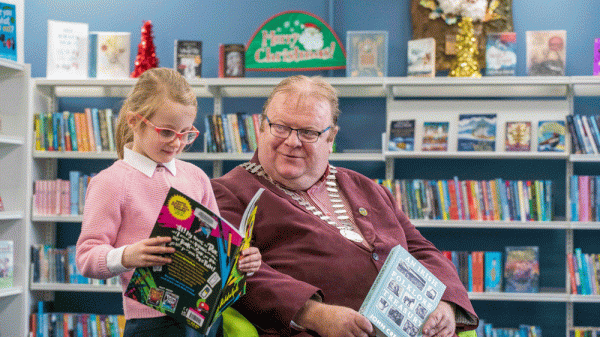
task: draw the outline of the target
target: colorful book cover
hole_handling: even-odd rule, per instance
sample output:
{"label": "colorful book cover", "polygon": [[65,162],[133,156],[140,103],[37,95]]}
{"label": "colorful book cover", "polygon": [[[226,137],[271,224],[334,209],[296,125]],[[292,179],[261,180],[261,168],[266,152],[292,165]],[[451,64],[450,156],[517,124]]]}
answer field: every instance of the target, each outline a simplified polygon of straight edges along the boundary
{"label": "colorful book cover", "polygon": [[458,151],[495,151],[496,131],[496,114],[463,114],[459,116],[458,143]]}
{"label": "colorful book cover", "polygon": [[173,239],[169,245],[177,249],[170,264],[156,267],[136,268],[125,292],[126,296],[163,313],[179,319],[183,317],[188,325],[201,333],[205,333],[216,319],[245,292],[245,274],[239,273],[236,266],[242,250],[249,247],[253,228],[257,202],[264,188],[258,191],[248,205],[242,219],[239,230],[234,226],[199,203],[173,188],[171,188],[166,198],[150,237],[168,236]]}
{"label": "colorful book cover", "polygon": [[448,140],[449,122],[424,122],[423,127],[422,151],[447,151],[448,147]]}
{"label": "colorful book cover", "polygon": [[516,32],[502,32],[500,33],[489,33],[487,37],[485,57],[486,64],[485,71],[485,76],[512,76],[516,74],[516,64],[517,60],[516,51]]}
{"label": "colorful book cover", "polygon": [[549,30],[547,31],[526,31],[526,68],[528,76],[564,76],[566,63],[566,30]]}
{"label": "colorful book cover", "polygon": [[84,79],[88,77],[88,23],[82,23],[48,20],[47,41],[47,58],[46,77],[51,78]]}
{"label": "colorful book cover", "polygon": [[245,77],[245,45],[241,44],[221,44],[219,47],[219,77]]}
{"label": "colorful book cover", "polygon": [[399,245],[392,249],[359,310],[359,312],[369,319],[377,330],[378,335],[383,334],[387,336],[404,336],[409,337],[422,336],[422,326],[430,314],[437,306],[446,287],[442,282],[401,246]]}
{"label": "colorful book cover", "polygon": [[496,251],[486,251],[484,254],[484,288],[486,292],[502,292],[502,280],[503,276],[502,269],[502,252]]}
{"label": "colorful book cover", "polygon": [[435,39],[431,37],[429,38],[410,40],[408,41],[407,54],[408,52],[407,59],[408,64],[407,69],[407,77],[435,77]]}
{"label": "colorful book cover", "polygon": [[0,241],[0,289],[13,287],[13,274],[14,260],[13,241],[4,240],[6,241]]}
{"label": "colorful book cover", "polygon": [[174,64],[177,71],[188,80],[192,80],[201,78],[202,62],[202,41],[188,40],[174,40]]}
{"label": "colorful book cover", "polygon": [[564,152],[565,150],[565,140],[566,130],[565,121],[559,120],[553,120],[551,121],[539,121],[538,128],[538,133],[537,137],[538,141],[538,151],[541,152],[545,151]]}
{"label": "colorful book cover", "polygon": [[594,53],[593,51],[594,56],[593,71],[593,75],[596,76],[600,75],[600,38],[596,38],[594,42]]}
{"label": "colorful book cover", "polygon": [[528,293],[539,293],[539,277],[540,273],[539,266],[539,247],[535,246],[506,246],[505,251],[504,278],[505,288],[505,292]]}
{"label": "colorful book cover", "polygon": [[383,77],[387,76],[388,50],[388,31],[347,31],[347,42],[346,49],[347,53],[346,72],[346,77]]}
{"label": "colorful book cover", "polygon": [[130,74],[130,39],[131,33],[127,32],[107,32],[95,31],[89,33],[89,67],[88,76],[91,78],[107,79],[120,78],[129,78]]}
{"label": "colorful book cover", "polygon": [[21,43],[23,41],[17,41],[17,27],[16,8],[14,4],[0,2],[0,58],[6,59],[17,62],[17,43]]}
{"label": "colorful book cover", "polygon": [[519,122],[506,122],[506,128],[505,151],[531,151],[531,122],[517,121]]}
{"label": "colorful book cover", "polygon": [[411,120],[395,120],[390,122],[389,138],[388,149],[390,151],[414,151],[414,138],[415,120],[413,119]]}

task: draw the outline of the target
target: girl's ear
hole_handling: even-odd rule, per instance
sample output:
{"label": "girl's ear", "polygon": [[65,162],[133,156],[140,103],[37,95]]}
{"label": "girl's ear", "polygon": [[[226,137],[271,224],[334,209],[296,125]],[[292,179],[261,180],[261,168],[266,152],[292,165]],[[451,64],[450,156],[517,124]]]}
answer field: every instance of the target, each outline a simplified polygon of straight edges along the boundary
{"label": "girl's ear", "polygon": [[126,113],[126,119],[127,123],[132,130],[135,128],[138,122],[138,117],[137,119],[136,114],[130,111],[129,111],[127,112]]}

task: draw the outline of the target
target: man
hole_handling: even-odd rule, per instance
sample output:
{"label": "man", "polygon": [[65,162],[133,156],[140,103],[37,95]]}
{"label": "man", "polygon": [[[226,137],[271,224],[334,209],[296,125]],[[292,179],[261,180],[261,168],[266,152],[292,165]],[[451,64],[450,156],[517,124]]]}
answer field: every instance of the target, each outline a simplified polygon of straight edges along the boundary
{"label": "man", "polygon": [[251,161],[237,167],[222,177],[211,180],[221,214],[232,223],[238,223],[248,202],[260,187],[266,188],[259,202],[254,233],[254,245],[260,249],[264,262],[254,276],[248,279],[247,294],[236,303],[236,308],[257,327],[262,335],[309,335],[303,330],[309,330],[321,336],[374,336],[373,326],[366,318],[357,312],[391,249],[399,243],[440,279],[447,287],[440,303],[424,325],[424,335],[429,336],[450,337],[458,331],[474,329],[479,322],[452,263],[419,233],[397,206],[391,194],[368,178],[353,171],[331,166],[328,161],[338,129],[337,122],[339,111],[336,92],[327,82],[317,77],[294,76],[283,80],[274,90],[264,106],[258,140],[258,149]]}

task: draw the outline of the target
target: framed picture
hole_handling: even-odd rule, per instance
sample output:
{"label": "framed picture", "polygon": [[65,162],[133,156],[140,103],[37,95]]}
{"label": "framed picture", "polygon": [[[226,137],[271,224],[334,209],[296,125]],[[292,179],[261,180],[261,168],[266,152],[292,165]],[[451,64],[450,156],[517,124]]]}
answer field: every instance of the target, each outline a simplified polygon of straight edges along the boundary
{"label": "framed picture", "polygon": [[387,76],[388,31],[347,31],[347,56],[346,73],[347,77],[383,77]]}

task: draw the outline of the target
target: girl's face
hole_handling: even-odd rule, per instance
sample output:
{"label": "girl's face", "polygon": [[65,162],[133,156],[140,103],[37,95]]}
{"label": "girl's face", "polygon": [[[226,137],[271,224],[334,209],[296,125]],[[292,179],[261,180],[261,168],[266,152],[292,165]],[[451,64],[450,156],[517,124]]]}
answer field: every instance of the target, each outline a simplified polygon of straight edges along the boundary
{"label": "girl's face", "polygon": [[[172,160],[177,154],[181,153],[186,144],[185,144],[177,137],[170,141],[164,141],[152,126],[142,123],[135,113],[129,113],[128,122],[134,133],[133,150],[149,158],[158,163],[166,163]],[[183,105],[167,99],[157,110],[156,112],[148,121],[157,127],[171,129],[179,133],[193,130],[193,122],[196,116],[197,108],[191,105]]]}

